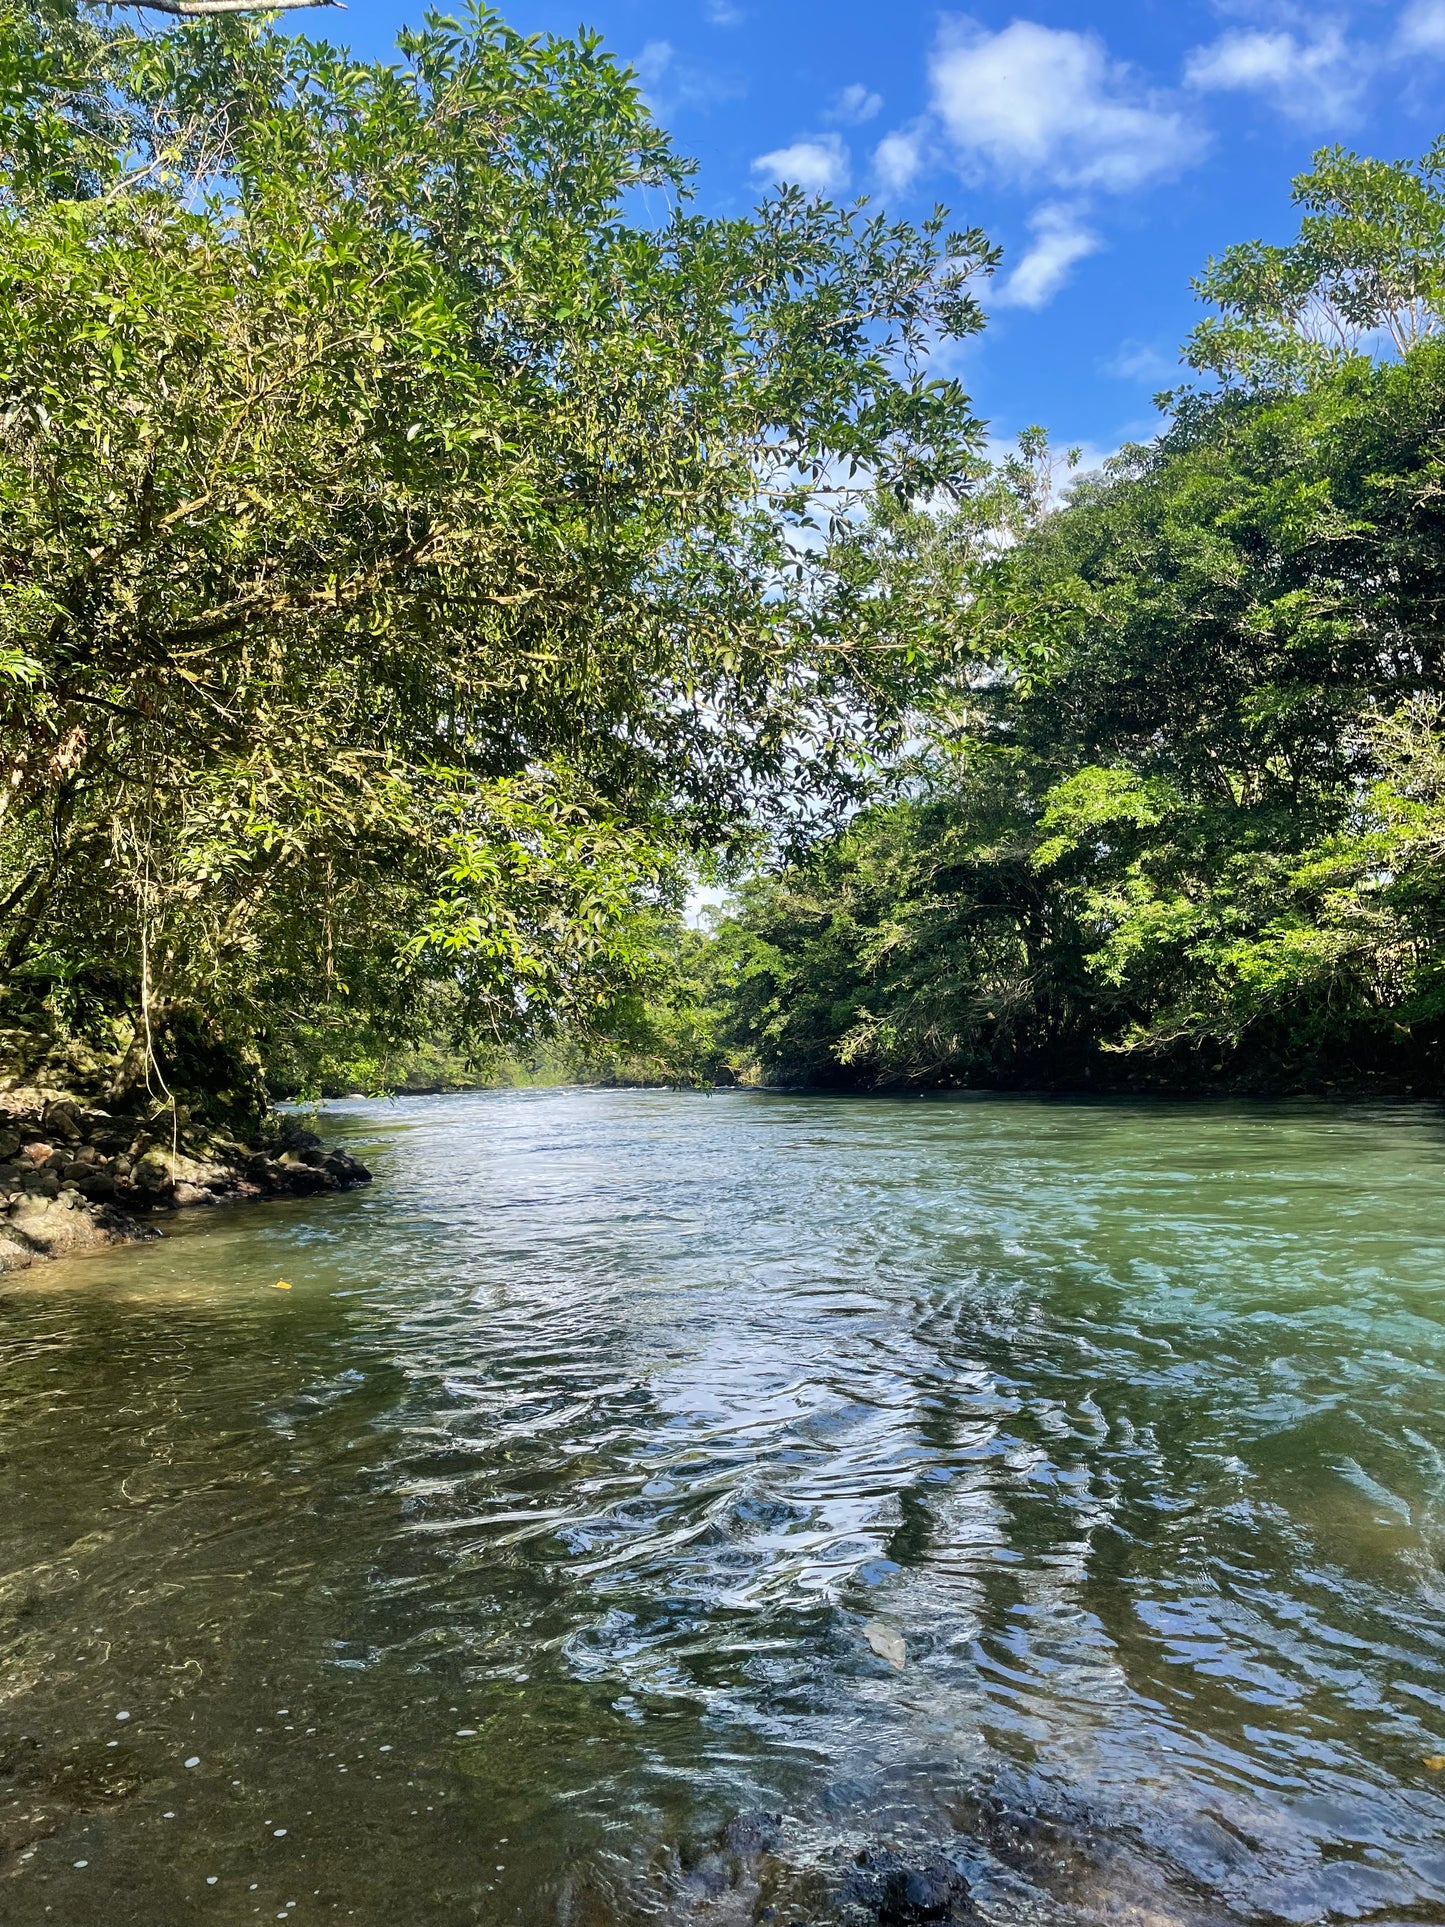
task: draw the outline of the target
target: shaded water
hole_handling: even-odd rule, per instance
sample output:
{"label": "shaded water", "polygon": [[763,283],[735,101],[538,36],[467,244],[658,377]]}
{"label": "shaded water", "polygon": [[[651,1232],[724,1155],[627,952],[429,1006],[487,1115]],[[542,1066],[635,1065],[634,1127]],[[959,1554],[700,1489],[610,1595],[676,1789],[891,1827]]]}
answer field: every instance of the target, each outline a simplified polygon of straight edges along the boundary
{"label": "shaded water", "polygon": [[[366,1193],[194,1218],[163,1242],[11,1280],[0,1306],[0,1923],[151,1927],[291,1918],[417,1927],[720,1917],[776,1904],[780,1925],[828,1916],[856,1848],[947,1846],[991,1919],[1444,1918],[1445,1733],[1445,1119],[1430,1109],[788,1099],[732,1094],[530,1092],[332,1108],[326,1122],[377,1170]],[[763,1886],[710,1899],[688,1867],[729,1817],[763,1809],[786,1816]],[[880,1620],[907,1641],[901,1672],[871,1652],[862,1628]]]}

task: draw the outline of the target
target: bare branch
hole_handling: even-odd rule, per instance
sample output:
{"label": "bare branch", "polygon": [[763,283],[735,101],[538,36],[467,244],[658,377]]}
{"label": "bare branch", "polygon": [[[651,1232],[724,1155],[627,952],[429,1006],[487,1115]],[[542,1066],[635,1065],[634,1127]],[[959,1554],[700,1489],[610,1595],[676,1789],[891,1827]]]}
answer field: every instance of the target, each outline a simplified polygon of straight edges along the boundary
{"label": "bare branch", "polygon": [[[103,0],[105,4],[134,6],[182,18],[241,12],[272,12],[324,6],[344,7],[344,0]],[[101,4],[102,0],[89,0],[89,4]]]}

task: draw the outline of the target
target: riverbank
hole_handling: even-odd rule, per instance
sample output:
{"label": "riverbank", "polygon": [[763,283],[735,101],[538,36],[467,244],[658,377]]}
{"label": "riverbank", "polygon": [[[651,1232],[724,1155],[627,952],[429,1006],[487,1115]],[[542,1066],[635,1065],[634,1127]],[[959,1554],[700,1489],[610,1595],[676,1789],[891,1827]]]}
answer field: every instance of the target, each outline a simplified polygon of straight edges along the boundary
{"label": "riverbank", "polygon": [[270,1117],[245,1141],[225,1129],[193,1121],[185,1105],[103,1106],[77,1093],[23,1087],[0,1093],[0,1274],[22,1270],[39,1260],[82,1253],[158,1236],[160,1221],[174,1211],[347,1189],[370,1181],[370,1171],[349,1152],[330,1146],[289,1118]]}

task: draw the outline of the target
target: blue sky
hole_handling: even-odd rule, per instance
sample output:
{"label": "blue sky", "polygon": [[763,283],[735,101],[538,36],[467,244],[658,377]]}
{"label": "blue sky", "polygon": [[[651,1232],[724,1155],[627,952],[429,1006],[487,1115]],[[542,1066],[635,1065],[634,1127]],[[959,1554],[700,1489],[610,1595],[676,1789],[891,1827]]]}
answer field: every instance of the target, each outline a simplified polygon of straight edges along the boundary
{"label": "blue sky", "polygon": [[[1335,8],[1266,0],[1126,0],[1088,5],[1048,0],[951,12],[910,0],[515,0],[501,11],[520,31],[569,33],[586,23],[639,72],[656,112],[699,166],[698,199],[704,210],[738,213],[780,174],[849,198],[865,193],[897,215],[919,215],[941,199],[963,225],[979,224],[1006,249],[1003,270],[985,294],[989,329],[959,353],[954,367],[1000,438],[1036,421],[1094,455],[1152,431],[1151,393],[1178,380],[1177,347],[1199,312],[1187,285],[1208,255],[1239,239],[1293,235],[1288,180],[1328,141],[1390,158],[1417,155],[1445,128],[1445,0],[1362,0]],[[352,0],[347,15],[298,17],[367,54],[384,54],[398,26],[421,12],[403,0]]]}

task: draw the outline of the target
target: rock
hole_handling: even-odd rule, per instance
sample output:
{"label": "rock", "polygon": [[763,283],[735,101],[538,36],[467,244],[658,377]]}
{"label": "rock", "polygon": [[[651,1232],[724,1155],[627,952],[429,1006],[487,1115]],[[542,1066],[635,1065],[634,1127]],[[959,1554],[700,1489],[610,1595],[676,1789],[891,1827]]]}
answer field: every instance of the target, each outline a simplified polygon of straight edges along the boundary
{"label": "rock", "polygon": [[903,1671],[907,1656],[905,1641],[897,1631],[882,1621],[874,1620],[865,1624],[863,1628],[864,1636],[872,1651],[885,1660],[896,1670]]}
{"label": "rock", "polygon": [[158,1150],[153,1149],[145,1152],[134,1164],[130,1174],[132,1181],[141,1191],[154,1197],[166,1197],[173,1189],[176,1181],[171,1166],[171,1160]]}
{"label": "rock", "polygon": [[310,1195],[337,1188],[335,1181],[325,1171],[311,1166],[298,1159],[294,1160],[289,1152],[282,1158],[280,1172],[282,1189],[295,1195]]}
{"label": "rock", "polygon": [[943,1920],[973,1913],[967,1879],[951,1861],[941,1855],[932,1855],[920,1861],[910,1862],[889,1848],[861,1852],[844,1883],[848,1897],[876,1915],[883,1927],[912,1927],[913,1923]]}
{"label": "rock", "polygon": [[754,1812],[738,1815],[727,1825],[724,1836],[725,1843],[732,1852],[748,1857],[777,1851],[783,1837],[783,1818],[780,1813]]}
{"label": "rock", "polygon": [[130,1228],[115,1214],[102,1214],[89,1209],[77,1197],[51,1200],[31,1198],[23,1200],[12,1212],[7,1236],[20,1238],[34,1251],[53,1257],[102,1248],[118,1243],[130,1234]]}
{"label": "rock", "polygon": [[[130,1172],[131,1179],[141,1190],[168,1197],[176,1187],[182,1184],[209,1192],[224,1192],[234,1188],[237,1175],[233,1167],[152,1145],[135,1161]],[[117,1158],[116,1167],[119,1176],[123,1160]]]}
{"label": "rock", "polygon": [[370,1171],[348,1151],[323,1146],[317,1135],[289,1118],[271,1118],[258,1142],[245,1143],[187,1107],[149,1102],[132,1090],[139,1109],[126,1115],[112,1089],[107,1111],[75,1091],[90,1088],[84,1081],[67,1090],[54,1067],[28,1084],[0,1075],[0,1272],[25,1268],[37,1258],[70,1254],[157,1234],[118,1207],[147,1212],[171,1206],[212,1207],[223,1197],[245,1198],[330,1192],[370,1181]]}
{"label": "rock", "polygon": [[28,1242],[5,1227],[0,1227],[0,1274],[25,1269],[33,1263],[36,1254]]}
{"label": "rock", "polygon": [[214,1206],[218,1200],[212,1191],[202,1186],[182,1180],[175,1183],[170,1200],[178,1207],[203,1205]]}
{"label": "rock", "polygon": [[248,1167],[248,1173],[262,1183],[271,1183],[294,1195],[311,1195],[325,1190],[348,1189],[371,1181],[371,1172],[353,1155],[339,1148],[323,1149],[316,1142],[286,1148],[276,1162],[253,1161]]}
{"label": "rock", "polygon": [[369,1183],[373,1180],[371,1172],[360,1160],[350,1153],[339,1148],[332,1148],[324,1153],[320,1165],[342,1189]]}
{"label": "rock", "polygon": [[680,1886],[691,1904],[707,1908],[707,1918],[719,1923],[755,1920],[760,1890],[760,1861],[779,1847],[784,1832],[781,1814],[749,1813],[734,1817],[710,1848],[688,1866]]}
{"label": "rock", "polygon": [[83,1135],[74,1106],[64,1101],[48,1103],[45,1108],[44,1123],[47,1132],[65,1142],[72,1143],[79,1141]]}

